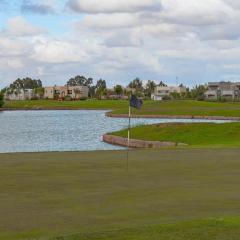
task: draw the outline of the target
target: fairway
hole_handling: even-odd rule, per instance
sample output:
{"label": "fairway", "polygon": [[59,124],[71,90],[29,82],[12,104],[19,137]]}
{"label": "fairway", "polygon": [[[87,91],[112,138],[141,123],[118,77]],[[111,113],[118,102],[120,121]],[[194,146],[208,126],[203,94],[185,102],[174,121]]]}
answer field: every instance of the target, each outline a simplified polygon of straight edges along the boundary
{"label": "fairway", "polygon": [[[239,149],[178,149],[160,151],[148,150],[130,151],[129,170],[126,170],[126,151],[102,151],[96,152],[0,154],[0,239],[48,239],[63,236],[67,237],[55,239],[75,240],[86,239],[202,239],[225,239],[233,239],[240,234],[239,230],[240,222],[238,217],[240,213],[240,172]],[[214,238],[218,233],[222,234],[218,238]],[[203,234],[201,238],[198,234]]]}
{"label": "fairway", "polygon": [[[227,102],[223,103],[219,102],[209,102],[190,100],[157,101],[145,100],[141,111],[132,109],[132,114],[143,115],[164,115],[177,116],[181,115],[196,116],[215,116],[236,117],[240,117],[240,102]],[[61,109],[102,109],[113,110],[113,114],[128,114],[128,101],[124,100],[97,100],[75,101],[64,101],[62,102],[50,100],[33,100],[31,101],[14,101],[6,102],[4,106],[5,109],[56,109],[56,110]]]}
{"label": "fairway", "polygon": [[[144,125],[135,127],[130,130],[132,140],[133,139],[137,139],[151,141],[164,141],[178,143],[183,143],[188,145],[188,147],[240,147],[240,122],[232,122],[230,123],[223,123],[219,124],[213,123],[174,123],[162,124]],[[128,130],[127,129],[112,133],[110,134],[122,137],[127,138],[128,134]]]}

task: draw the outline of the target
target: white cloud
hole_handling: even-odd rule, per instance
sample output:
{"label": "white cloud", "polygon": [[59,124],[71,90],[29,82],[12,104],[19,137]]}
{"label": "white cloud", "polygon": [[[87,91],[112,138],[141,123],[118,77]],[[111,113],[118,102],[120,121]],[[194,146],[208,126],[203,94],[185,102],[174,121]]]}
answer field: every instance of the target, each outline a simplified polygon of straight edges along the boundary
{"label": "white cloud", "polygon": [[133,12],[146,11],[156,11],[160,9],[161,8],[161,4],[160,0],[70,0],[67,2],[67,6],[74,11],[78,12],[93,13],[113,13],[128,12],[135,13]]}
{"label": "white cloud", "polygon": [[78,47],[78,46],[65,41],[53,40],[42,39],[38,39],[35,43],[34,45],[32,58],[36,60],[37,61],[39,61],[47,63],[57,63],[55,64],[61,63],[82,62],[86,61],[88,57],[87,53],[82,49]]}
{"label": "white cloud", "polygon": [[240,4],[239,0],[223,0],[223,1],[231,6],[231,7],[236,8],[240,8]]}
{"label": "white cloud", "polygon": [[[71,12],[64,15],[64,24],[62,33],[50,29],[50,33],[46,33],[43,27],[45,20],[40,27],[33,26],[22,17],[17,17],[9,20],[4,31],[0,32],[0,50],[1,72],[2,76],[10,76],[14,79],[19,76],[29,75],[49,80],[49,84],[65,83],[67,78],[75,74],[83,74],[98,78],[102,77],[111,82],[121,81],[122,85],[126,83],[133,77],[139,76],[145,79],[166,79],[170,81],[177,75],[190,83],[195,78],[195,83],[202,81],[217,80],[232,74],[238,74],[238,67],[240,63],[240,35],[238,30],[240,22],[239,7],[239,2],[232,0],[203,0],[199,1],[179,0],[163,0],[159,1],[153,0],[70,0],[67,5],[73,10],[81,14],[76,15]],[[35,0],[30,2],[39,5],[47,5],[48,1]],[[53,19],[62,21],[62,16],[55,15]],[[55,1],[51,1],[51,6],[55,6]],[[51,14],[43,17],[51,19]]]}
{"label": "white cloud", "polygon": [[24,36],[22,37],[28,36],[32,36],[41,34],[46,33],[46,30],[44,28],[40,27],[34,26],[23,18],[24,17],[18,16],[8,20],[7,28],[5,31],[8,33],[7,34],[15,36]]}
{"label": "white cloud", "polygon": [[240,72],[240,64],[226,64],[222,66],[224,67],[223,68],[227,69],[228,70],[234,70],[232,71],[238,70],[236,71]]}
{"label": "white cloud", "polygon": [[217,25],[226,23],[232,19],[236,14],[233,9],[226,4],[221,0],[203,0],[199,1],[179,0],[162,0],[163,7],[164,9],[161,17],[166,21],[174,22],[178,24],[193,25]]}
{"label": "white cloud", "polygon": [[138,18],[134,14],[120,13],[116,13],[112,14],[105,14],[89,15],[85,16],[83,20],[82,20],[80,24],[86,27],[91,28],[101,28],[105,29],[110,28],[130,28],[135,26],[138,25]]}
{"label": "white cloud", "polygon": [[26,42],[25,42],[21,40],[17,40],[14,38],[7,37],[5,36],[1,36],[0,34],[0,57],[11,57],[16,56],[20,57],[27,53],[28,46],[27,46]]}

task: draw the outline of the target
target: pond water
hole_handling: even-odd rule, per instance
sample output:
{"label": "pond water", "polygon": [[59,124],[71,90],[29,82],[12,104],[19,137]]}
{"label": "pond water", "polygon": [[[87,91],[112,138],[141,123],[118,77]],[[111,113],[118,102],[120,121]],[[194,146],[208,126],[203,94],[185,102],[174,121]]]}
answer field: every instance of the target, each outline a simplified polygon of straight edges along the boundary
{"label": "pond water", "polygon": [[[109,118],[105,116],[106,111],[84,110],[71,111],[65,110],[67,111],[8,111],[0,112],[0,153],[15,152],[34,152],[57,151],[81,151],[122,149],[121,147],[115,146],[102,142],[102,135],[106,133],[126,128],[128,124],[128,119],[114,118]],[[132,126],[140,124],[148,124],[168,122],[210,122],[205,120],[185,120],[163,119],[131,119]],[[224,122],[222,121],[214,121],[217,122]]]}

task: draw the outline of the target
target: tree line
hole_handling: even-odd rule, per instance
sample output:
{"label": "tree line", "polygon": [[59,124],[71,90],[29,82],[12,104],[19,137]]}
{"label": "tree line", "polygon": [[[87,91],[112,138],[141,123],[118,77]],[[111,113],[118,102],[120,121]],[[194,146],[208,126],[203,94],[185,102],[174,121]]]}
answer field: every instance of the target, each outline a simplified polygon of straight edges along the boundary
{"label": "tree line", "polygon": [[[144,85],[142,80],[138,77],[134,79],[125,87],[119,84],[115,85],[113,89],[108,89],[106,80],[100,78],[94,85],[93,78],[88,78],[84,76],[78,75],[77,76],[70,78],[66,83],[67,86],[87,86],[89,89],[89,98],[96,98],[101,99],[106,96],[111,95],[115,95],[119,96],[128,95],[132,93],[132,92],[138,96],[143,98],[150,99],[153,92],[156,86],[167,86],[165,83],[161,81],[158,83],[154,82],[156,81],[148,80]],[[13,93],[18,94],[21,89],[33,89],[38,96],[43,97],[44,93],[44,90],[42,82],[40,79],[34,79],[27,77],[22,79],[19,78],[17,79],[7,87],[3,89],[3,93],[7,92],[9,94]],[[197,85],[191,89],[187,88],[185,93],[180,94],[178,93],[172,93],[170,97],[172,99],[189,99],[204,100],[204,92],[207,90],[207,86],[203,85]],[[181,83],[180,86],[184,86]],[[4,100],[0,100],[0,103]]]}
{"label": "tree line", "polygon": [[2,92],[0,92],[0,108],[3,106],[4,102],[4,97]]}

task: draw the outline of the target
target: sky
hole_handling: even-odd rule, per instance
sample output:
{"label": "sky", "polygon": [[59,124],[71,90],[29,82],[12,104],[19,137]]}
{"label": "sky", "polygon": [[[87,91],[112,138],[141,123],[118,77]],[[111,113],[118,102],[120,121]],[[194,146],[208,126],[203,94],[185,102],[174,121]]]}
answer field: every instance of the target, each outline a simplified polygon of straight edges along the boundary
{"label": "sky", "polygon": [[182,83],[190,87],[198,84],[202,84],[212,81],[240,81],[240,0],[203,0],[199,1],[181,0],[10,0],[0,0],[0,88],[5,87],[17,78],[30,77],[41,80],[45,86],[65,84],[69,78],[79,75],[93,78],[95,82],[100,78],[105,79],[110,87],[117,84],[126,85],[132,80],[137,77],[143,80],[163,81],[170,85]]}

